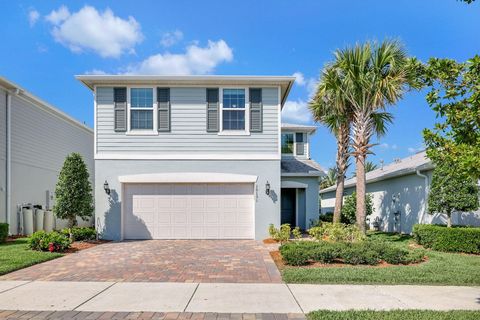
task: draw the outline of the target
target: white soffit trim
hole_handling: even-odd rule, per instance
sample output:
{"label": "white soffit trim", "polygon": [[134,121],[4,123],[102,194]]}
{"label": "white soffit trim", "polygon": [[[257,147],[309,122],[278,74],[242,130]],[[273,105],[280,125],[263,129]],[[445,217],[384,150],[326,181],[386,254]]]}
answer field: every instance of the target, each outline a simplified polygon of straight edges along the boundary
{"label": "white soffit trim", "polygon": [[281,188],[308,188],[308,185],[306,184],[301,183],[292,181],[282,181],[281,184]]}
{"label": "white soffit trim", "polygon": [[143,174],[119,176],[118,178],[120,183],[255,183],[258,177],[254,175],[247,175],[226,173],[206,172],[182,172],[178,173],[165,173]]}

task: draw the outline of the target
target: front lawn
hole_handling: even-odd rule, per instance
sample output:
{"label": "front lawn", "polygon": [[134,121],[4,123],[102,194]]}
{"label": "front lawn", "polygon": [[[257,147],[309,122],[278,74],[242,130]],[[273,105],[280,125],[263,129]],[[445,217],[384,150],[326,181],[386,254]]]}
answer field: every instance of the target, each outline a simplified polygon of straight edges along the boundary
{"label": "front lawn", "polygon": [[448,320],[452,319],[461,320],[480,319],[480,311],[440,311],[418,310],[394,310],[392,311],[318,311],[312,312],[307,315],[307,319],[312,320]]}
{"label": "front lawn", "polygon": [[34,251],[28,248],[27,242],[27,238],[20,238],[13,241],[0,244],[0,275],[4,274],[23,268],[46,261],[54,259],[62,256],[63,254],[37,251]]}
{"label": "front lawn", "polygon": [[[312,283],[335,284],[385,284],[396,285],[401,284],[446,285],[458,285],[475,286],[480,285],[480,256],[462,254],[438,252],[429,250],[426,253],[427,261],[416,265],[396,266],[398,265],[385,267],[379,266],[375,267],[367,266],[353,266],[299,267],[285,267],[282,271],[282,275],[285,282],[290,283]],[[413,242],[410,236],[380,233],[374,233],[369,235],[370,238],[379,238],[393,243],[397,245],[406,247]]]}

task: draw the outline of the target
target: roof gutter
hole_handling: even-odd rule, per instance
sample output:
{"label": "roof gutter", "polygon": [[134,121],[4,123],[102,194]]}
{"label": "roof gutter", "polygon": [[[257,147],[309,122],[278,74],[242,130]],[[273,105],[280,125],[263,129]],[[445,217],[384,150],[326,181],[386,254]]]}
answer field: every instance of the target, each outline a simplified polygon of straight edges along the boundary
{"label": "roof gutter", "polygon": [[[11,155],[11,117],[12,109],[11,104],[12,98],[11,100],[12,95],[11,91],[7,90],[6,93],[6,169],[6,191],[5,198],[6,202],[5,206],[6,206],[5,210],[6,214],[6,223],[10,224],[11,216]],[[21,92],[17,87],[13,92],[17,95]],[[10,230],[10,225],[8,229]]]}
{"label": "roof gutter", "polygon": [[424,179],[425,184],[424,188],[425,192],[424,210],[423,210],[419,220],[420,223],[423,223],[425,214],[428,210],[428,203],[429,185],[429,179],[427,175],[421,173],[419,169],[416,170],[416,175]]}

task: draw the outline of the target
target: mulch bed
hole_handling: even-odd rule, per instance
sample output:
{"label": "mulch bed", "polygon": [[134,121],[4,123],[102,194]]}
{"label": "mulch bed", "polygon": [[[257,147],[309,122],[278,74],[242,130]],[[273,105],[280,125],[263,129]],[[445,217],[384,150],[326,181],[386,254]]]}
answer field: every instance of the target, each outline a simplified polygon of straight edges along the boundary
{"label": "mulch bed", "polygon": [[263,242],[265,244],[274,244],[279,243],[278,241],[271,238],[266,238],[268,239],[264,239]]}
{"label": "mulch bed", "polygon": [[76,241],[71,244],[70,248],[63,252],[63,253],[68,254],[74,253],[83,250],[91,248],[104,243],[110,242],[111,241],[103,240],[93,240],[89,241]]}

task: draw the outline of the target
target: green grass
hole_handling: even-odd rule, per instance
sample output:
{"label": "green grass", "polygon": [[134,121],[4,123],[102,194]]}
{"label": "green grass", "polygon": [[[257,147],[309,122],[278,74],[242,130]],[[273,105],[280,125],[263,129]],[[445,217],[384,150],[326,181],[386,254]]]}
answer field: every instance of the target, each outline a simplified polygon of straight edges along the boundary
{"label": "green grass", "polygon": [[[286,267],[282,272],[282,275],[285,282],[290,283],[313,283],[336,284],[413,284],[436,285],[456,285],[475,286],[480,285],[480,256],[451,253],[445,253],[428,250],[426,251],[427,261],[416,265],[380,267],[356,266],[329,267],[317,268]],[[378,233],[368,235],[371,238],[383,239],[396,245],[405,247],[413,241],[410,236]]]}
{"label": "green grass", "polygon": [[63,254],[46,252],[34,251],[29,249],[27,244],[28,238],[19,238],[12,242],[0,244],[0,275],[4,274],[23,268],[46,261],[51,260],[63,256]]}
{"label": "green grass", "polygon": [[464,311],[460,310],[454,311],[440,311],[418,310],[394,310],[392,311],[318,311],[312,312],[307,315],[307,319],[312,320],[392,320],[448,320],[452,319],[461,320],[480,319],[480,311]]}

